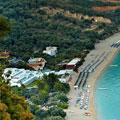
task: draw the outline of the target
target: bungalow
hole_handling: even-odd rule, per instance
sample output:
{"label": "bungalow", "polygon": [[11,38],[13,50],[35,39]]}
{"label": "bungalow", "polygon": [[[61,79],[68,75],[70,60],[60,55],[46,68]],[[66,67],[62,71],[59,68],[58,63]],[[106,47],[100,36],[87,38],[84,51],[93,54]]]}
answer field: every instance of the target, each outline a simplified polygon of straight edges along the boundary
{"label": "bungalow", "polygon": [[34,59],[30,58],[28,61],[28,65],[34,69],[35,70],[43,70],[46,62],[47,61],[43,58],[32,58]]}
{"label": "bungalow", "polygon": [[56,56],[57,51],[57,47],[52,47],[50,46],[45,48],[47,49],[42,52],[46,54],[47,54],[51,56]]}
{"label": "bungalow", "polygon": [[66,67],[66,69],[71,70],[73,70],[76,66],[76,64],[82,59],[80,58],[75,58],[69,62]]}
{"label": "bungalow", "polygon": [[0,59],[5,59],[9,58],[9,53],[7,52],[0,52]]}

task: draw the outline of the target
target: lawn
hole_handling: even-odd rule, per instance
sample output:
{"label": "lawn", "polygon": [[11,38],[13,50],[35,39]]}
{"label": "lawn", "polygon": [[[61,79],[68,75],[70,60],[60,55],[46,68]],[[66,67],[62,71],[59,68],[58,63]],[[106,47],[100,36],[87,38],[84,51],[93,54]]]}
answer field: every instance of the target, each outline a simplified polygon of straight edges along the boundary
{"label": "lawn", "polygon": [[36,80],[34,81],[25,87],[28,87],[26,88],[36,86],[38,82],[38,80]]}

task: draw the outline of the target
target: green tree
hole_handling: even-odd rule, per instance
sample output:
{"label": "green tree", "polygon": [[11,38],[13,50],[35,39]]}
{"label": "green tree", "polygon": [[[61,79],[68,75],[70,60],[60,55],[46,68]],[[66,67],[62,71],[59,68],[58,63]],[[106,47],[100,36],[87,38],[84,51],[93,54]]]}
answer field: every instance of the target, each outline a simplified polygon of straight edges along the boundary
{"label": "green tree", "polygon": [[21,68],[19,69],[23,68],[29,70],[27,69],[32,70],[34,70],[32,68],[27,65],[27,63],[23,62],[20,62],[16,63],[10,63],[6,66],[10,68]]}
{"label": "green tree", "polygon": [[[3,113],[2,115],[3,111],[5,115],[6,114],[9,120],[15,120],[15,119],[19,120],[23,119],[21,120],[31,120],[33,119],[33,115],[29,112],[28,105],[28,103],[26,103],[24,97],[19,97],[18,95],[14,94],[12,94],[11,89],[11,87],[10,87],[8,82],[5,82],[8,80],[4,80],[1,76],[0,79],[0,104],[4,107],[5,107],[4,111],[3,108],[0,112],[0,117],[1,117],[0,119],[4,118],[3,117]],[[0,73],[2,73],[1,71]]]}
{"label": "green tree", "polygon": [[46,83],[50,86],[50,89],[53,89],[56,82],[59,81],[58,78],[58,76],[52,73],[51,72],[48,76],[44,76],[43,80],[47,82]]}
{"label": "green tree", "polygon": [[37,85],[39,90],[45,90],[49,92],[49,87],[45,81],[43,80],[38,80],[38,81]]}
{"label": "green tree", "polygon": [[[1,66],[0,69],[0,119],[3,120],[31,120],[33,119],[33,115],[30,112],[28,108],[28,103],[26,103],[24,98],[22,97],[17,96],[19,95],[13,94],[12,94],[10,85],[9,84],[9,80],[5,80],[2,78],[2,74],[4,69],[2,69],[6,67],[5,66]],[[11,29],[11,27],[7,20],[1,16],[0,17],[0,37],[7,34]],[[8,78],[11,72],[8,72],[7,76]]]}
{"label": "green tree", "polygon": [[39,98],[44,101],[48,98],[48,92],[44,90],[40,90],[39,93]]}
{"label": "green tree", "polygon": [[63,110],[62,108],[57,107],[53,107],[52,109],[51,107],[49,111],[51,116],[60,116],[64,118],[66,115],[66,114]]}
{"label": "green tree", "polygon": [[63,87],[65,87],[61,84],[63,83],[57,82],[56,82],[54,86],[54,90],[57,92],[60,92],[58,91],[62,92],[63,91]]}
{"label": "green tree", "polygon": [[62,90],[66,93],[68,93],[70,90],[70,85],[67,83],[62,83],[64,87],[64,90]]}
{"label": "green tree", "polygon": [[8,107],[4,104],[2,103],[1,102],[0,100],[0,119],[3,120],[11,120],[10,114],[7,112]]}
{"label": "green tree", "polygon": [[40,120],[47,117],[48,115],[48,111],[46,111],[38,109],[39,110],[36,110],[35,114],[37,117],[36,116],[37,120]]}
{"label": "green tree", "polygon": [[38,95],[35,95],[31,97],[30,100],[31,101],[35,104],[37,105],[41,105],[45,102],[44,101],[40,99]]}
{"label": "green tree", "polygon": [[60,116],[50,116],[50,117],[43,119],[46,120],[66,120]]}
{"label": "green tree", "polygon": [[36,105],[30,105],[30,109],[31,113],[35,114],[35,112],[40,108]]}
{"label": "green tree", "polygon": [[64,103],[58,103],[57,106],[63,108],[63,109],[67,109],[68,107],[68,105]]}
{"label": "green tree", "polygon": [[61,102],[67,103],[69,99],[67,97],[65,94],[63,94],[59,95],[58,99],[59,98]]}
{"label": "green tree", "polygon": [[7,20],[2,16],[0,16],[0,37],[7,34],[7,33],[11,31],[11,26]]}

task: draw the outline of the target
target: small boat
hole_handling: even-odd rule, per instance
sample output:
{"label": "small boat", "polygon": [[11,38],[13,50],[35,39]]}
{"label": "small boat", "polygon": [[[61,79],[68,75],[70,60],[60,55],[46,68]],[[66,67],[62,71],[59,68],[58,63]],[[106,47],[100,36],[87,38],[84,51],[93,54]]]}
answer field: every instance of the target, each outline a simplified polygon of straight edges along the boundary
{"label": "small boat", "polygon": [[108,88],[98,88],[96,89],[103,90],[108,90]]}
{"label": "small boat", "polygon": [[109,65],[115,67],[119,65]]}

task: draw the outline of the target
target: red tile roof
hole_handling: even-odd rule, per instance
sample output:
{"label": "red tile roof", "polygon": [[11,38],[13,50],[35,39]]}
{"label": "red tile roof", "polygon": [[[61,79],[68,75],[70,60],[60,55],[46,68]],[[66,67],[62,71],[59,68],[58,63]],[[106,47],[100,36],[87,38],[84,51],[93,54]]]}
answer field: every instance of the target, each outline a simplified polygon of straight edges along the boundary
{"label": "red tile roof", "polygon": [[74,69],[76,67],[73,65],[68,65],[67,64],[66,69]]}
{"label": "red tile roof", "polygon": [[0,55],[9,55],[9,53],[7,52],[0,52]]}
{"label": "red tile roof", "polygon": [[42,66],[42,64],[27,64],[31,67],[35,67]]}

